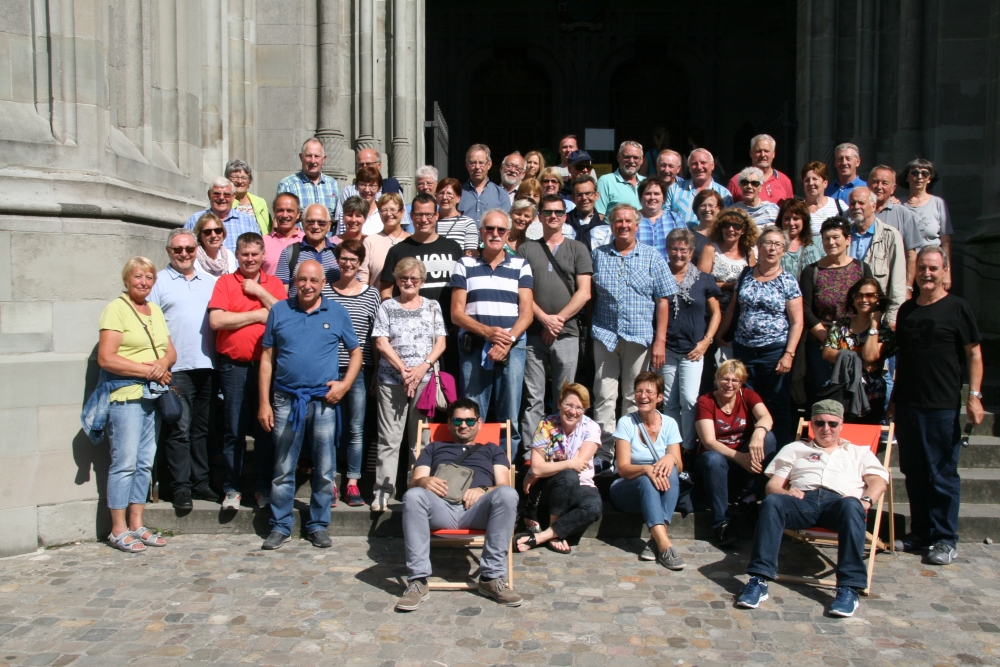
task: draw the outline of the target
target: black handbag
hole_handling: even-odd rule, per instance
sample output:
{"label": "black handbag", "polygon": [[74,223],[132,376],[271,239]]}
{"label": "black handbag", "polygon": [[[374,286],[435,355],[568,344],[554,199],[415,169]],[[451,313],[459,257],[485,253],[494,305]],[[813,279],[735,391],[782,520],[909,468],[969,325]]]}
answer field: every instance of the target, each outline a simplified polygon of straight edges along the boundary
{"label": "black handbag", "polygon": [[[183,405],[175,387],[171,385],[167,385],[164,392],[157,397],[157,409],[163,422],[169,425],[174,424],[180,420],[183,410]],[[159,358],[155,343],[147,326],[133,306],[124,297],[120,297],[129,307],[137,318],[150,341],[155,358]]]}

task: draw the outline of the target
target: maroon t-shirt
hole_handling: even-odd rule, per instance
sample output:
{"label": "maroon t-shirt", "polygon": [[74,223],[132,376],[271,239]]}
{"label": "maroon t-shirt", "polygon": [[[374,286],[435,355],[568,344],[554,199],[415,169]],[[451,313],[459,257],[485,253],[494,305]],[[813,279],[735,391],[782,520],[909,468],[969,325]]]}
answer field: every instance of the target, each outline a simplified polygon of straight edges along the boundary
{"label": "maroon t-shirt", "polygon": [[740,446],[744,433],[751,432],[755,426],[755,419],[753,415],[753,407],[763,402],[760,396],[752,390],[747,388],[742,388],[736,400],[731,414],[725,414],[718,405],[713,392],[706,393],[699,398],[695,406],[696,420],[712,420],[717,440],[731,449],[736,449]]}

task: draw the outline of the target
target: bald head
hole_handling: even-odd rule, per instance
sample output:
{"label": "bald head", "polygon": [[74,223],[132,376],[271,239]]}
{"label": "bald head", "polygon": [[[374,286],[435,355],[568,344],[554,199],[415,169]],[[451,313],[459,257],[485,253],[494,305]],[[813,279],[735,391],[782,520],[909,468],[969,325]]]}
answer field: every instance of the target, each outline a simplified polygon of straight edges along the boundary
{"label": "bald head", "polygon": [[306,310],[310,310],[317,305],[321,298],[322,290],[326,283],[324,269],[318,261],[310,259],[300,262],[296,268],[294,281],[297,292],[296,296],[300,307]]}
{"label": "bald head", "polygon": [[331,220],[329,211],[325,205],[319,204],[312,204],[306,207],[304,216],[306,220],[320,218],[328,222]]}
{"label": "bald head", "polygon": [[356,169],[360,169],[367,166],[373,167],[377,170],[381,170],[381,158],[379,152],[374,149],[367,148],[359,151],[356,156]]}
{"label": "bald head", "polygon": [[305,210],[302,219],[302,224],[306,240],[309,244],[318,249],[322,249],[326,243],[326,237],[331,228],[331,221],[329,210],[323,204],[311,204]]}

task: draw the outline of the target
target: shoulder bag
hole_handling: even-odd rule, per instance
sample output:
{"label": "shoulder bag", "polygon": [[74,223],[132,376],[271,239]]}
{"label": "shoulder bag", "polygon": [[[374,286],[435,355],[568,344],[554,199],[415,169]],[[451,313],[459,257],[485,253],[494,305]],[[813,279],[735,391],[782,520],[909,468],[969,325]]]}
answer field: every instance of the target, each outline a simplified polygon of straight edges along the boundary
{"label": "shoulder bag", "polygon": [[[455,380],[451,375],[439,370],[439,361],[431,367],[432,377],[421,394],[415,407],[432,418],[437,410],[446,410],[450,402],[446,390],[446,384],[451,389],[450,393],[454,394]],[[428,304],[432,314],[432,324],[431,331],[432,346],[435,338],[436,312],[432,305]],[[450,400],[454,400],[458,396],[453,396]]]}
{"label": "shoulder bag", "polygon": [[[164,423],[171,425],[179,421],[182,415],[183,407],[179,396],[173,386],[167,385],[165,389],[160,393],[157,399],[157,408]],[[146,324],[132,305],[125,297],[120,297],[135,315],[150,341],[155,358],[159,360],[159,357],[154,340]]]}
{"label": "shoulder bag", "polygon": [[451,504],[461,504],[465,492],[470,488],[474,475],[474,471],[460,464],[480,445],[469,445],[460,457],[452,463],[439,465],[432,475],[445,481],[448,489],[444,499]]}
{"label": "shoulder bag", "polygon": [[[553,254],[544,239],[536,241],[541,247],[553,269],[566,285],[571,297],[575,294],[576,290],[575,280],[568,275],[556,261]],[[580,355],[580,363],[584,363],[591,356],[587,354],[587,345],[589,337],[589,329],[584,316],[585,308],[581,308],[575,317],[577,323]]]}

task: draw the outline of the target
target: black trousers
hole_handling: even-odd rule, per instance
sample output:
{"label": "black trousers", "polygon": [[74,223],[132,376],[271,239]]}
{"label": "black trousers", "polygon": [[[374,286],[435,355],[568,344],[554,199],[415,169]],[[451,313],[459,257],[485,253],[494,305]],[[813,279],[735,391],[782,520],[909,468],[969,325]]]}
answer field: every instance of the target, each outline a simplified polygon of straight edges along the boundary
{"label": "black trousers", "polygon": [[570,536],[583,533],[588,526],[600,519],[603,509],[603,503],[598,490],[593,487],[580,485],[579,473],[567,468],[552,476],[538,480],[529,495],[524,516],[537,521],[539,511],[559,517],[551,527],[560,540]]}
{"label": "black trousers", "polygon": [[165,445],[165,458],[173,480],[172,493],[209,490],[209,472],[207,444],[211,414],[218,389],[216,372],[212,369],[193,369],[173,373],[173,386],[177,389],[183,408],[181,419],[171,427]]}

